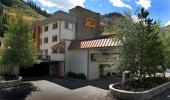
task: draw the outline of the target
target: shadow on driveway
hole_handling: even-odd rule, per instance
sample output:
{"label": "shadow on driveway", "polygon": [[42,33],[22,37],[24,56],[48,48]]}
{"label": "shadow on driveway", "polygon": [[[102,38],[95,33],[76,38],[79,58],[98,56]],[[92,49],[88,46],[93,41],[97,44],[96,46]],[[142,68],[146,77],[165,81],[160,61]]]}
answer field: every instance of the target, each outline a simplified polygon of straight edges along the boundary
{"label": "shadow on driveway", "polygon": [[168,89],[166,90],[160,94],[159,94],[149,100],[170,100],[170,89]]}
{"label": "shadow on driveway", "polygon": [[32,93],[30,92],[41,91],[36,88],[38,87],[36,87],[32,84],[28,82],[26,83],[22,83],[22,85],[16,87],[10,88],[1,89],[0,92],[0,100],[25,100],[26,97]]}
{"label": "shadow on driveway", "polygon": [[48,79],[46,80],[62,86],[70,89],[75,89],[83,87],[88,86],[88,85],[96,87],[107,90],[109,89],[109,85],[114,83],[122,81],[121,80],[121,78],[119,77],[111,77],[107,78],[92,80],[82,80],[74,79],[66,78],[54,79],[56,78],[50,79]]}

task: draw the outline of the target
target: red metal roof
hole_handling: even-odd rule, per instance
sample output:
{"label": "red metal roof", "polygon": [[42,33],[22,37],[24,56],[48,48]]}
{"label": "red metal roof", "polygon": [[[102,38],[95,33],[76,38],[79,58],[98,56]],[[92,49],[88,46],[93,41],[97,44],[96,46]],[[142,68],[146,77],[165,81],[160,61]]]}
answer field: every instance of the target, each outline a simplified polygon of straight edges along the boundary
{"label": "red metal roof", "polygon": [[121,45],[120,41],[117,40],[119,39],[109,38],[100,38],[98,39],[84,40],[72,41],[70,45],[69,49],[76,49],[91,48],[100,48],[109,47],[113,47]]}

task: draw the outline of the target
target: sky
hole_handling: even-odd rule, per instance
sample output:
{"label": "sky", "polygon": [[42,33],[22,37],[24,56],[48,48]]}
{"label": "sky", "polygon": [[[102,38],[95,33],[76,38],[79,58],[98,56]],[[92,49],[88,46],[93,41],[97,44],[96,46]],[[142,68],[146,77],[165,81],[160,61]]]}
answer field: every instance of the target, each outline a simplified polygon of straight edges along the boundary
{"label": "sky", "polygon": [[143,7],[148,11],[150,12],[150,16],[148,17],[155,19],[153,20],[158,20],[160,21],[162,26],[165,26],[170,25],[170,0],[33,0],[35,3],[43,9],[45,9],[50,13],[54,13],[55,11],[62,10],[68,12],[68,10],[76,6],[81,6],[87,9],[88,9],[92,10],[101,14],[101,15],[113,12],[118,12],[122,13],[126,12],[130,10],[130,13],[131,11],[132,15],[135,15],[136,12],[140,10],[141,7]]}

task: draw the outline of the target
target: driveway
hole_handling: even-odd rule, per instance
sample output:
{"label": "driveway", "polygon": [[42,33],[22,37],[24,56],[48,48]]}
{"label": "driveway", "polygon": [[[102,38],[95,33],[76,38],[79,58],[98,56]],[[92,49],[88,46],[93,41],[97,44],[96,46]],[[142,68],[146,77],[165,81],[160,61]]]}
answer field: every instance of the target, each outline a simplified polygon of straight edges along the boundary
{"label": "driveway", "polygon": [[[109,96],[108,97],[108,84],[111,84],[107,82],[114,82],[119,81],[119,78],[115,78],[95,80],[91,81],[82,80],[64,79],[56,79],[52,78],[54,79],[40,80],[30,81],[22,82],[24,83],[20,86],[13,88],[6,89],[2,90],[0,90],[0,100],[116,100]],[[105,86],[106,84],[107,86]]]}

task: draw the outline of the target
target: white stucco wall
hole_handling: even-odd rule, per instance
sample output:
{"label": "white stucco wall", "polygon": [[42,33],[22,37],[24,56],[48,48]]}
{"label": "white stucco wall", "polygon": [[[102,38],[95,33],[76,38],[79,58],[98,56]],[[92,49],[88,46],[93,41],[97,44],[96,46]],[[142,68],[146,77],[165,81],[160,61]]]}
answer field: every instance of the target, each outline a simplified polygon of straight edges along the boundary
{"label": "white stucco wall", "polygon": [[72,23],[73,26],[72,29],[65,29],[65,21],[61,21],[61,33],[60,40],[66,40],[64,39],[69,40],[74,40],[75,38],[75,23],[69,22]]}
{"label": "white stucco wall", "polygon": [[[48,26],[48,31],[46,32],[44,32],[44,27],[47,25],[42,26],[42,33],[40,35],[40,39],[42,39],[42,45],[40,45],[40,50],[43,50],[43,53],[44,55],[45,53],[44,49],[45,50],[49,49],[48,50],[48,55],[51,55],[52,54],[52,50],[51,47],[56,44],[60,42],[63,42],[65,39],[70,40],[74,40],[75,38],[75,23],[73,23],[73,28],[72,30],[66,29],[65,28],[65,21],[56,20],[58,21],[51,23],[47,24]],[[52,42],[52,37],[55,35],[57,35],[57,39],[58,38],[56,42]],[[58,28],[54,29],[53,28],[53,24],[55,23],[58,22]],[[44,43],[44,38],[47,37],[48,37],[48,43]]]}
{"label": "white stucco wall", "polygon": [[87,77],[87,72],[88,60],[87,62],[88,53],[86,49],[80,49],[76,50],[70,50],[68,54],[68,58],[69,57],[68,59],[71,73],[72,72],[79,73],[84,73]]}
{"label": "white stucco wall", "polygon": [[99,69],[99,65],[102,64],[115,64],[119,63],[115,61],[109,62],[100,62],[94,61],[96,62],[91,61],[91,55],[90,57],[91,53],[120,53],[120,50],[117,48],[111,48],[113,49],[109,48],[111,49],[107,48],[109,49],[90,49],[89,52],[89,80],[98,79],[100,75]]}
{"label": "white stucco wall", "polygon": [[66,74],[65,72],[66,75],[70,70],[70,58],[72,57],[68,57],[71,55],[69,50],[68,49],[71,43],[71,41],[67,40],[65,40],[65,50],[66,48],[65,53],[65,70]]}
{"label": "white stucco wall", "polygon": [[100,62],[94,61],[96,62],[91,61],[91,53],[120,53],[120,50],[116,48],[108,48],[106,49],[77,49],[69,50],[68,52],[66,63],[66,69],[67,71],[65,72],[69,72],[69,71],[77,73],[84,73],[87,77],[89,80],[98,79],[100,75],[99,69],[99,65],[102,64],[114,64],[118,63],[116,61],[104,62]]}
{"label": "white stucco wall", "polygon": [[[51,46],[52,46],[59,42],[59,22],[61,22],[59,20],[55,22],[54,23],[58,22],[58,28],[57,29],[53,29],[53,23],[52,23],[48,24],[48,31],[46,32],[44,32],[44,27],[47,25],[42,26],[42,33],[40,35],[40,39],[42,39],[42,45],[40,45],[40,50],[43,50],[43,54],[45,54],[44,50],[48,49],[48,54],[51,54],[52,53]],[[57,38],[58,41],[54,42],[52,42],[52,37],[55,35],[57,35],[58,39]],[[44,38],[47,37],[48,37],[48,43],[44,43]]]}

